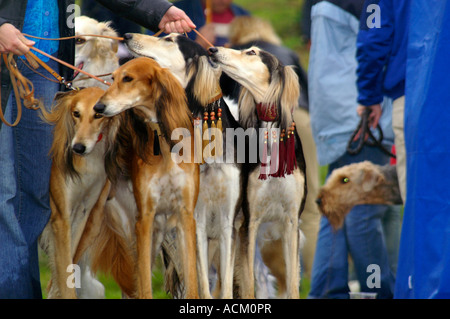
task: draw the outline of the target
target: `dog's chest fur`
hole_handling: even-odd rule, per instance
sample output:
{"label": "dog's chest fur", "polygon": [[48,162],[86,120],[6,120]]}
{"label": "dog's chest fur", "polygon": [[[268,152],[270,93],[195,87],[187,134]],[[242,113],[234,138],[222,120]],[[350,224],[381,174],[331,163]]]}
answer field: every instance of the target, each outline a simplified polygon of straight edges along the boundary
{"label": "dog's chest fur", "polygon": [[166,171],[164,174],[155,174],[149,181],[148,185],[149,189],[149,193],[155,206],[156,214],[158,215],[162,214],[169,218],[173,211],[179,211],[184,205],[183,192],[187,186],[188,180],[186,174],[179,166],[173,165],[171,169]]}
{"label": "dog's chest fur", "polygon": [[[70,213],[72,229],[84,229],[80,225],[85,223],[101,192],[106,181],[106,173],[104,167],[103,155],[104,151],[104,143],[99,143],[93,150],[92,152],[77,161],[78,164],[76,168],[79,174],[79,178],[73,178],[67,177],[66,184],[67,200],[66,204]],[[73,238],[74,242],[78,242],[79,236],[82,235],[74,231]]]}
{"label": "dog's chest fur", "polygon": [[268,232],[266,235],[276,239],[280,236],[280,232],[283,228],[281,225],[289,219],[298,218],[301,202],[301,198],[303,198],[305,177],[297,168],[292,175],[287,175],[283,178],[274,178],[270,177],[266,180],[262,180],[258,179],[259,175],[259,169],[255,169],[249,176],[248,198],[249,204],[254,218],[259,219],[261,223],[270,222],[280,225],[275,225],[270,234]]}
{"label": "dog's chest fur", "polygon": [[[220,218],[233,218],[236,207],[230,207],[230,205],[235,205],[240,195],[240,172],[237,166],[233,164],[214,164],[206,164],[201,166],[200,183],[200,189],[195,213],[196,221],[204,220],[208,237],[211,238],[217,238],[222,232]],[[206,216],[199,216],[204,213]]]}

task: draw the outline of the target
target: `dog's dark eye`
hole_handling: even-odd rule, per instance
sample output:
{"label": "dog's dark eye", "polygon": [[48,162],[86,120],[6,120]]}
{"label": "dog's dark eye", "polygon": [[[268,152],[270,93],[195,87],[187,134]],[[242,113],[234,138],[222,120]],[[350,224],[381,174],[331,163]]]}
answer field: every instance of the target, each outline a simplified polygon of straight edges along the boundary
{"label": "dog's dark eye", "polygon": [[169,37],[164,38],[164,40],[168,42],[173,42],[173,39]]}
{"label": "dog's dark eye", "polygon": [[245,53],[248,55],[256,55],[256,52],[254,50],[250,50]]}
{"label": "dog's dark eye", "polygon": [[125,76],[122,78],[122,82],[129,82],[133,81],[133,78],[129,76]]}
{"label": "dog's dark eye", "polygon": [[98,119],[103,118],[103,115],[99,113],[95,113],[94,115],[94,119]]}
{"label": "dog's dark eye", "polygon": [[73,115],[75,118],[79,118],[80,116],[80,112],[78,111],[73,111]]}
{"label": "dog's dark eye", "polygon": [[86,39],[82,38],[76,38],[75,42],[77,45],[82,44],[86,42]]}
{"label": "dog's dark eye", "polygon": [[350,182],[350,179],[347,177],[343,177],[342,179],[342,183],[345,184]]}

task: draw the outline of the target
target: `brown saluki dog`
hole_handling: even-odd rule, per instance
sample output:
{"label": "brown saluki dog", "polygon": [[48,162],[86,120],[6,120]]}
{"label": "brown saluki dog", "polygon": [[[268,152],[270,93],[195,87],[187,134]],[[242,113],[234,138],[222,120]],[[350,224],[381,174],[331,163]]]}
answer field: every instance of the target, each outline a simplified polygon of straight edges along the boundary
{"label": "brown saluki dog", "polygon": [[[151,279],[152,263],[160,247],[165,233],[176,226],[178,243],[182,255],[183,269],[186,291],[185,298],[198,298],[198,288],[196,264],[196,233],[194,212],[199,190],[199,165],[194,163],[194,160],[178,161],[174,159],[174,149],[181,146],[183,155],[194,155],[193,130],[192,119],[188,108],[184,89],[168,70],[160,67],[157,62],[149,58],[137,58],[126,63],[113,73],[114,82],[94,107],[95,111],[109,117],[120,113],[128,109],[133,109],[135,125],[134,130],[129,136],[129,151],[118,158],[122,163],[117,165],[128,165],[138,212],[135,229],[136,235],[137,262],[136,267],[136,286],[138,298],[152,298]],[[181,139],[178,133],[183,132]]]}
{"label": "brown saluki dog", "polygon": [[[93,106],[104,93],[102,89],[95,87],[81,90],[58,94],[55,98],[55,105],[50,113],[43,110],[43,119],[54,125],[54,138],[51,150],[52,164],[50,180],[50,195],[51,217],[40,239],[40,244],[48,255],[52,274],[51,285],[48,298],[77,298],[74,288],[66,283],[69,276],[68,267],[76,262],[73,258],[86,224],[91,214],[102,214],[109,193],[110,187],[104,167],[104,157],[107,147],[106,138],[104,138],[112,121],[104,117],[93,110]],[[96,287],[83,287],[85,291]]]}

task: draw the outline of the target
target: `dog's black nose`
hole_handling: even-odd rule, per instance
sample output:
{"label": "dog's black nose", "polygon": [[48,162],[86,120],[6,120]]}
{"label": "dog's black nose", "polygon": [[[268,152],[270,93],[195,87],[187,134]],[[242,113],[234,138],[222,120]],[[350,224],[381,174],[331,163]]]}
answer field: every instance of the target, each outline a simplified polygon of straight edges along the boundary
{"label": "dog's black nose", "polygon": [[218,48],[214,47],[210,47],[208,50],[210,54],[214,54],[218,52]]}
{"label": "dog's black nose", "polygon": [[319,196],[316,200],[317,205],[319,205],[320,206],[322,202],[322,200]]}
{"label": "dog's black nose", "polygon": [[74,145],[73,146],[72,148],[75,153],[80,154],[84,154],[84,153],[86,150],[86,146],[82,144],[78,143]]}
{"label": "dog's black nose", "polygon": [[124,41],[128,41],[132,39],[133,38],[133,34],[131,33],[126,33],[123,35]]}
{"label": "dog's black nose", "polygon": [[102,113],[104,112],[106,107],[104,103],[99,102],[94,105],[94,111],[98,113]]}

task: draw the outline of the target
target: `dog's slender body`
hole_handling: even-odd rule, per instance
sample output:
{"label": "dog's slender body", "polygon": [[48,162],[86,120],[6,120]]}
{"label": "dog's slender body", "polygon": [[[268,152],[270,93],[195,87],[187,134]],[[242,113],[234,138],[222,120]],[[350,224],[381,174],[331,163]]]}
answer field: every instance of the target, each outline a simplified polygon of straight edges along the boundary
{"label": "dog's slender body", "polygon": [[[55,125],[54,132],[54,139],[51,151],[52,157],[52,164],[50,182],[50,193],[51,217],[40,239],[40,244],[48,254],[52,271],[52,281],[48,298],[76,298],[75,288],[70,288],[67,282],[68,276],[67,267],[78,262],[74,257],[78,245],[82,240],[85,227],[91,216],[103,216],[103,211],[107,205],[111,216],[116,214],[115,204],[107,203],[110,187],[104,167],[104,157],[107,147],[106,139],[102,137],[108,134],[108,129],[111,121],[93,111],[93,107],[97,101],[104,93],[102,89],[94,87],[77,91],[73,91],[59,95],[55,98],[56,104],[51,113],[43,112],[44,119]],[[80,296],[101,298],[103,294],[103,286],[91,276],[88,266],[89,262],[83,263],[82,280],[84,285],[79,292]]]}
{"label": "dog's slender body", "polygon": [[[238,278],[241,285],[241,298],[254,298],[254,269],[255,247],[257,241],[267,265],[278,279],[281,290],[281,297],[294,298],[299,298],[299,276],[300,270],[299,259],[299,218],[304,206],[306,194],[305,171],[305,163],[300,139],[294,129],[295,145],[295,157],[297,165],[293,172],[282,177],[269,177],[260,180],[261,160],[254,164],[250,163],[245,164],[244,197],[243,206],[244,222],[241,228],[238,255],[240,259],[239,264],[240,269]],[[239,122],[244,127],[286,129],[292,125],[292,110],[297,104],[299,92],[298,81],[290,68],[281,65],[274,56],[257,48],[239,51],[220,47],[210,49],[212,60],[220,65],[222,69],[228,76],[242,85],[239,102]],[[260,120],[255,107],[260,103],[270,105],[276,105],[278,116],[274,121],[268,122]],[[280,264],[276,262],[277,258],[273,258],[277,253],[281,257]],[[272,261],[266,256],[272,252]]]}
{"label": "dog's slender body", "polygon": [[[151,266],[166,232],[176,227],[182,262],[186,291],[185,298],[198,298],[196,262],[196,247],[194,209],[197,201],[199,186],[199,165],[192,162],[184,162],[176,163],[172,158],[171,148],[175,145],[172,134],[177,129],[184,128],[192,135],[193,129],[189,110],[186,103],[184,90],[169,71],[160,67],[155,61],[147,58],[137,58],[126,63],[113,73],[114,83],[101,98],[93,109],[109,117],[129,109],[133,110],[133,129],[128,138],[129,150],[117,157],[130,173],[138,214],[135,228],[137,257],[136,268],[136,286],[138,298],[151,298]],[[194,152],[190,137],[181,139],[176,145],[182,145],[183,155]]]}
{"label": "dog's slender body", "polygon": [[[197,230],[198,264],[201,298],[212,298],[209,286],[208,273],[212,256],[208,256],[208,247],[216,244],[211,242],[216,240],[220,253],[218,268],[221,285],[220,298],[232,298],[233,273],[234,257],[233,228],[235,217],[241,206],[242,195],[241,164],[236,163],[234,146],[233,153],[226,154],[227,137],[226,132],[227,128],[235,129],[240,127],[232,115],[227,105],[220,94],[219,82],[221,71],[210,63],[207,51],[190,39],[181,35],[171,35],[161,38],[135,34],[125,34],[125,43],[132,54],[136,56],[144,56],[153,58],[163,67],[168,68],[180,82],[185,89],[188,99],[189,108],[194,118],[202,118],[212,103],[217,103],[222,110],[222,124],[223,156],[222,161],[207,162],[200,167],[200,188],[195,213]],[[227,163],[227,156],[233,157],[231,161]]]}
{"label": "dog's slender body", "polygon": [[[118,49],[118,40],[106,38],[86,36],[75,40],[75,66],[82,70],[94,75],[102,75],[111,73],[119,67],[119,60],[116,54]],[[117,33],[111,28],[109,22],[100,22],[92,18],[85,16],[80,16],[75,18],[75,35],[84,35],[91,34],[118,37]],[[76,71],[73,78],[73,85],[80,88],[96,86],[105,89],[109,86]],[[111,82],[111,75],[101,77],[103,80]]]}

